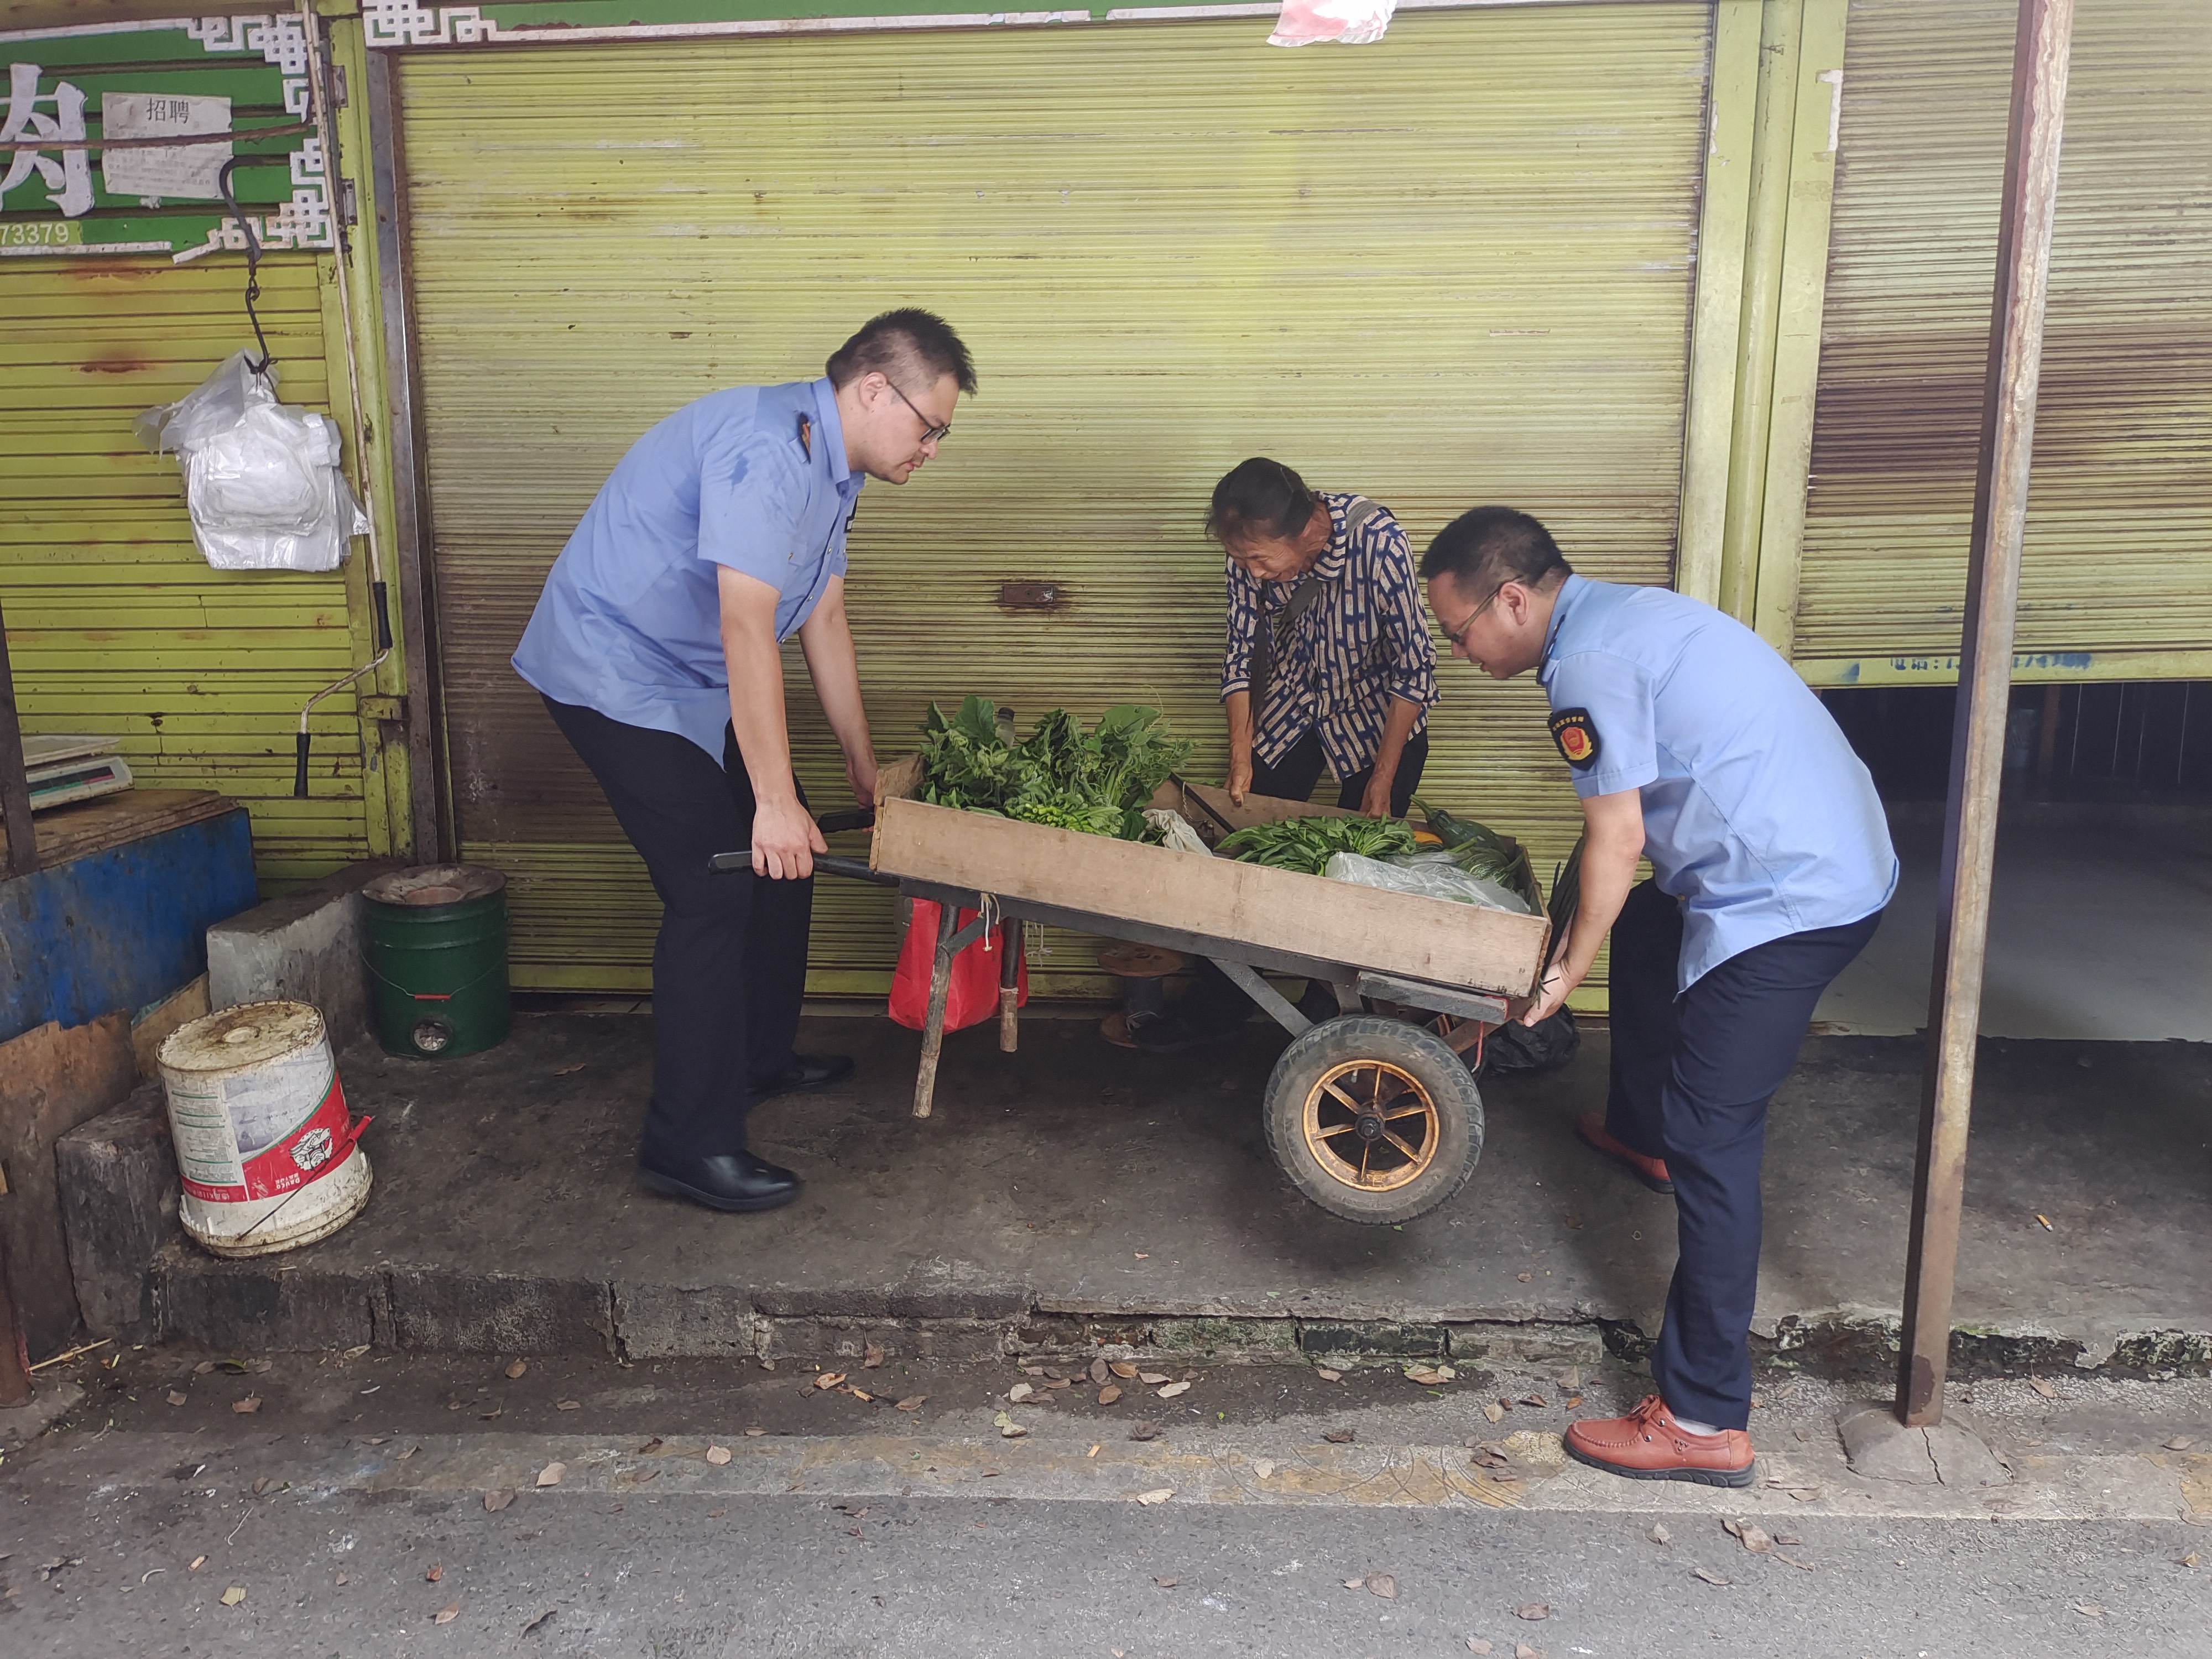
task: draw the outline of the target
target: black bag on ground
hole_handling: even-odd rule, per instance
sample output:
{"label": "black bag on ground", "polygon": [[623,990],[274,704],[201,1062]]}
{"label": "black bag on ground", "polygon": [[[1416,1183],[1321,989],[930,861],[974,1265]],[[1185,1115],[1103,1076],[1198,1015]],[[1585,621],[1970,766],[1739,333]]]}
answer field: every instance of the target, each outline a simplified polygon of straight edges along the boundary
{"label": "black bag on ground", "polygon": [[1566,1065],[1577,1054],[1580,1033],[1571,1010],[1564,1007],[1532,1027],[1513,1023],[1494,1029],[1486,1037],[1479,1077],[1504,1077],[1530,1074],[1557,1069]]}

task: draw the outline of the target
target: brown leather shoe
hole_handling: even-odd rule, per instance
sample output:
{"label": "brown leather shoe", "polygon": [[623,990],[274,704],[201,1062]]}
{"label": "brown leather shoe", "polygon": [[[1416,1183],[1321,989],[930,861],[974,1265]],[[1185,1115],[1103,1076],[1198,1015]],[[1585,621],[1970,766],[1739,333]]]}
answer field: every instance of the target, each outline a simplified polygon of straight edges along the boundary
{"label": "brown leather shoe", "polygon": [[1603,1114],[1595,1112],[1583,1114],[1577,1125],[1577,1135],[1594,1149],[1623,1163],[1644,1185],[1662,1195],[1672,1195],[1675,1191],[1664,1161],[1636,1152],[1607,1132]]}
{"label": "brown leather shoe", "polygon": [[1753,1484],[1755,1456],[1748,1434],[1730,1429],[1713,1435],[1692,1434],[1680,1427],[1660,1397],[1653,1394],[1623,1418],[1580,1420],[1571,1424],[1563,1439],[1567,1455],[1589,1466],[1630,1479],[1678,1480],[1722,1487],[1747,1487]]}

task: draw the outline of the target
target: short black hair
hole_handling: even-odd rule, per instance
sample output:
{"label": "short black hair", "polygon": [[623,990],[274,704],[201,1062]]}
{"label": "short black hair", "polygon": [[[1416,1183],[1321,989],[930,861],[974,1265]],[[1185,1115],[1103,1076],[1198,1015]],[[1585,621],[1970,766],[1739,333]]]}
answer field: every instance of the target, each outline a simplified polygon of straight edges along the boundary
{"label": "short black hair", "polygon": [[1309,524],[1319,499],[1293,469],[1272,459],[1255,457],[1243,461],[1220,479],[1213,489],[1206,526],[1206,534],[1223,544],[1249,536],[1284,541],[1296,538]]}
{"label": "short black hair", "polygon": [[1451,522],[1430,543],[1419,568],[1423,580],[1450,575],[1458,589],[1468,598],[1512,580],[1535,589],[1573,573],[1547,527],[1533,516],[1507,507],[1491,505],[1471,509]]}
{"label": "short black hair", "polygon": [[890,379],[894,371],[918,368],[927,372],[930,384],[947,375],[955,379],[960,392],[974,395],[977,383],[970,352],[949,324],[940,316],[919,307],[902,307],[885,312],[872,319],[826,361],[825,373],[838,390],[872,372],[882,372]]}

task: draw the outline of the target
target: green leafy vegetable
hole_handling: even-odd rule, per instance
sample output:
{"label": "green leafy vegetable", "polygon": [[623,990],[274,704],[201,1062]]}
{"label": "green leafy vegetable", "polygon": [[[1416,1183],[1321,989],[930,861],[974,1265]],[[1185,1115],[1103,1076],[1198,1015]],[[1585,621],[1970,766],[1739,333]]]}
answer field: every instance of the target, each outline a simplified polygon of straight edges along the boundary
{"label": "green leafy vegetable", "polygon": [[1308,817],[1250,826],[1224,837],[1216,851],[1242,860],[1319,875],[1333,854],[1345,851],[1377,859],[1413,853],[1417,847],[1412,832],[1402,822],[1360,817]]}
{"label": "green leafy vegetable", "polygon": [[1170,775],[1187,760],[1194,744],[1172,738],[1158,708],[1124,704],[1106,710],[1088,733],[1075,715],[1057,708],[1042,715],[1029,737],[1015,744],[1000,730],[993,704],[970,695],[951,717],[933,702],[924,724],[922,799],[927,802],[1134,841],[1147,833],[1140,810]]}
{"label": "green leafy vegetable", "polygon": [[1526,900],[1533,915],[1542,908],[1543,899],[1526,852],[1481,823],[1459,817],[1417,799],[1415,804],[1424,814],[1427,828],[1438,836],[1458,866],[1470,874],[1497,884]]}

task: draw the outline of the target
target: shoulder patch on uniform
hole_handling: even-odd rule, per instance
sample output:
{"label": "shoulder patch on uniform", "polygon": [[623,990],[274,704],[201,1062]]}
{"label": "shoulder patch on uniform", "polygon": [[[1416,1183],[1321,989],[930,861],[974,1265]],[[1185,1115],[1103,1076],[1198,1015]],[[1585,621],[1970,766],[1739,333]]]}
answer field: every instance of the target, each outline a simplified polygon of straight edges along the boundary
{"label": "shoulder patch on uniform", "polygon": [[1547,726],[1563,758],[1577,769],[1586,768],[1596,761],[1601,751],[1601,738],[1588,709],[1577,708],[1558,710],[1551,715]]}

